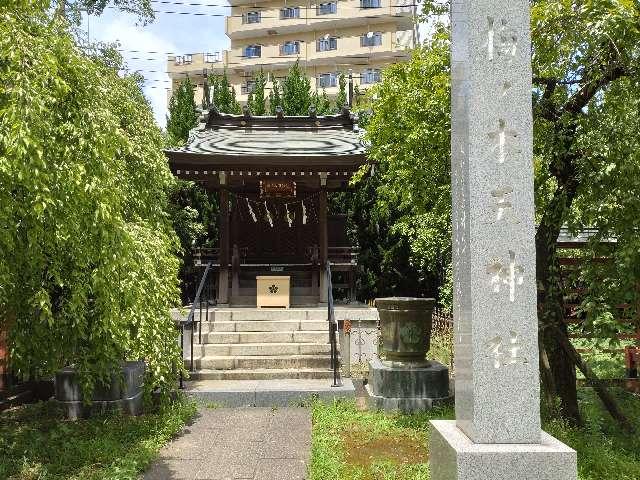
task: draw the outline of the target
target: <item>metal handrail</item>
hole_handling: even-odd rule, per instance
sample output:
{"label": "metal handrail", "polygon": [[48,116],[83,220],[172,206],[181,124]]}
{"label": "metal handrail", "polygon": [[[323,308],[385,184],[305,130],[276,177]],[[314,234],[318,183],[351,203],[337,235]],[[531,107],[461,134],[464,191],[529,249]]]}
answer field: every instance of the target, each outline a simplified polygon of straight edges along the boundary
{"label": "metal handrail", "polygon": [[331,347],[331,365],[333,372],[333,383],[332,387],[338,387],[342,386],[339,370],[339,360],[337,344],[338,323],[335,317],[335,314],[331,273],[330,262],[326,261],[326,282],[327,286],[328,312],[329,336]]}
{"label": "metal handrail", "polygon": [[[193,302],[186,320],[184,324],[190,326],[190,371],[194,371],[194,363],[193,354],[194,338],[193,338],[195,329],[194,326],[195,322],[194,317],[196,308],[199,307],[198,328],[198,333],[199,343],[202,343],[202,303],[201,296],[210,272],[212,268],[212,262],[209,262],[206,267],[201,279]],[[205,311],[206,321],[208,322],[209,303],[211,299],[211,288],[205,290]],[[182,337],[181,339],[181,347],[184,345]]]}

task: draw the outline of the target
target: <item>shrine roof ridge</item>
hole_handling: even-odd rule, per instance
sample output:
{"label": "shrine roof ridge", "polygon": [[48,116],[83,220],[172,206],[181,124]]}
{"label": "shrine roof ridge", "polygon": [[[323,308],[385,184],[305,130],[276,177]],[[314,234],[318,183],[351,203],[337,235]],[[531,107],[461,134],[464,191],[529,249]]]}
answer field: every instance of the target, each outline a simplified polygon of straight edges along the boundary
{"label": "shrine roof ridge", "polygon": [[202,111],[199,122],[203,130],[214,129],[248,129],[271,130],[285,128],[289,130],[316,130],[334,129],[358,131],[357,117],[345,106],[340,113],[328,115],[316,115],[315,108],[309,108],[309,115],[285,115],[281,107],[278,107],[276,115],[270,115],[254,116],[245,105],[242,114],[236,114],[220,113],[215,107]]}

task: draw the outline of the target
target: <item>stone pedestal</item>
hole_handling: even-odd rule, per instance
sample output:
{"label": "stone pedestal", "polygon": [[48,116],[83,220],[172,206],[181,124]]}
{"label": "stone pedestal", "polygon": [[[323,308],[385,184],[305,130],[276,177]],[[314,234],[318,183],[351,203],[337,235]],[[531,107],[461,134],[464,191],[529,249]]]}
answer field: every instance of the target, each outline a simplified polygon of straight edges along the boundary
{"label": "stone pedestal", "polygon": [[431,458],[438,460],[431,463],[431,480],[575,480],[577,467],[576,452],[543,431],[539,444],[485,444],[472,442],[456,425],[455,421],[432,421],[431,442]]}
{"label": "stone pedestal", "polygon": [[449,381],[448,368],[436,361],[426,361],[417,363],[383,362],[377,358],[369,362],[369,382],[365,387],[369,396],[369,405],[374,408],[388,411],[399,410],[405,412],[424,411],[449,398]]}

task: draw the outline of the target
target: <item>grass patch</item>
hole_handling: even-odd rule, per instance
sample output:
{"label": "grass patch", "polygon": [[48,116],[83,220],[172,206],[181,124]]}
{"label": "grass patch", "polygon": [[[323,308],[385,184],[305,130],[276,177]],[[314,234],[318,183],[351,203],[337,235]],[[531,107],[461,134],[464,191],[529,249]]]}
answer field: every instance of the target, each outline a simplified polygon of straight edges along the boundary
{"label": "grass patch", "polygon": [[337,401],[332,404],[314,403],[312,408],[313,424],[312,452],[310,470],[310,480],[325,480],[329,479],[352,480],[425,480],[429,478],[428,465],[428,450],[429,420],[437,418],[453,418],[453,409],[448,407],[414,415],[392,414],[369,411],[359,411],[354,401]]}
{"label": "grass patch", "polygon": [[[313,403],[313,424],[312,455],[310,467],[310,480],[339,479],[344,480],[429,480],[429,419],[454,419],[453,407],[447,407],[415,415],[392,414],[370,411],[359,411],[353,401],[338,401],[331,404]],[[582,428],[572,428],[557,420],[544,421],[544,430],[578,451],[579,480],[640,480],[640,434],[630,435],[623,433],[611,419],[591,389],[584,388],[579,390],[581,408],[588,426]],[[640,396],[631,394],[620,389],[611,389],[624,412],[636,425],[640,432]]]}
{"label": "grass patch", "polygon": [[0,478],[15,480],[95,480],[104,479],[115,480],[136,479],[156,456],[159,449],[195,415],[196,407],[192,401],[181,399],[171,403],[167,402],[155,411],[139,417],[122,416],[118,414],[74,422],[65,420],[60,409],[52,401],[19,407],[0,414]]}

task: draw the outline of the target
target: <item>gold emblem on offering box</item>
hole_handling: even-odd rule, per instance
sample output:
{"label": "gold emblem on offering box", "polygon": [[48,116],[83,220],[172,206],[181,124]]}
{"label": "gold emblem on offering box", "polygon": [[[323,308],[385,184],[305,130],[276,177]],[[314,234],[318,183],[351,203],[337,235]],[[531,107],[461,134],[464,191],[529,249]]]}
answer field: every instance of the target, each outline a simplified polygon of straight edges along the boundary
{"label": "gold emblem on offering box", "polygon": [[260,180],[260,194],[261,198],[292,198],[296,197],[296,182],[287,180]]}

